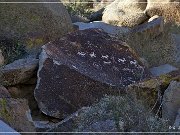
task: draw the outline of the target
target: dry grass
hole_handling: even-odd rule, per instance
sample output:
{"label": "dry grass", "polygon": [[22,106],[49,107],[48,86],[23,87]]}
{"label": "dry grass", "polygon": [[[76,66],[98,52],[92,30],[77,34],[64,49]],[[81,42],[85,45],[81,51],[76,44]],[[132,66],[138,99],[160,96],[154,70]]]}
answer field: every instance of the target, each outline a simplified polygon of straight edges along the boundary
{"label": "dry grass", "polygon": [[117,128],[119,132],[130,132],[134,131],[138,132],[156,132],[154,131],[161,132],[165,131],[164,132],[168,131],[168,122],[165,120],[156,117],[147,110],[140,102],[135,100],[129,96],[108,96],[104,98],[100,101],[100,102],[87,109],[79,115],[78,127],[75,131],[83,131],[84,129],[88,129],[88,126],[95,122],[108,120],[114,120],[116,124],[116,128]]}
{"label": "dry grass", "polygon": [[18,40],[12,39],[6,39],[8,38],[1,37],[0,40],[0,49],[2,50],[4,58],[5,58],[5,64],[7,64],[13,62],[13,61],[18,59],[22,57],[25,53],[26,55],[26,52],[24,47]]}

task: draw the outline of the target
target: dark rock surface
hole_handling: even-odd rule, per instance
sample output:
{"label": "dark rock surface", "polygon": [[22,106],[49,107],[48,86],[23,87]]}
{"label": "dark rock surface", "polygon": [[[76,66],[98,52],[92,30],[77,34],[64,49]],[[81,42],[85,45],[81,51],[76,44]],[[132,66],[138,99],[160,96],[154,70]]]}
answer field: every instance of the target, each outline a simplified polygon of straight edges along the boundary
{"label": "dark rock surface", "polygon": [[149,73],[140,62],[138,56],[123,42],[117,39],[98,29],[87,29],[89,30],[77,31],[69,34],[65,37],[49,43],[44,46],[42,52],[40,56],[39,68],[38,73],[38,80],[37,85],[35,91],[35,97],[42,112],[46,114],[54,117],[61,118],[65,116],[74,112],[81,107],[90,105],[102,97],[106,94],[116,94],[120,92],[113,87],[120,88],[118,89],[124,88],[128,85],[134,83],[143,79],[149,76]]}

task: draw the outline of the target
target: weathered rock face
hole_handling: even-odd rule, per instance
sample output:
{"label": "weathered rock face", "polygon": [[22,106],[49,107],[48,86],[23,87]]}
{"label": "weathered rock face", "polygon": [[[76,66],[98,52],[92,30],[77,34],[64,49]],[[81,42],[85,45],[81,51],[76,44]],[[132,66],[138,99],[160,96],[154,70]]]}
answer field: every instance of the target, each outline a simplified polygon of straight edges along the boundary
{"label": "weathered rock face", "polygon": [[1,50],[0,51],[0,65],[1,67],[4,63],[5,62],[4,57]]}
{"label": "weathered rock face", "polygon": [[166,22],[167,21],[172,21],[170,22],[174,21],[178,23],[180,23],[180,17],[179,19],[180,9],[180,1],[178,0],[147,0],[148,2],[147,6],[145,11],[147,15],[151,16],[151,17],[155,15],[159,15],[165,17]]}
{"label": "weathered rock face", "polygon": [[134,27],[132,26],[138,25],[146,21],[148,18],[144,12],[145,8],[146,10],[147,1],[145,0],[115,0],[115,1],[111,3],[111,4],[107,6],[104,12],[102,19],[104,22],[109,23],[114,25],[123,26]]}
{"label": "weathered rock face", "polygon": [[162,113],[163,117],[164,117],[170,120],[171,124],[173,124],[178,113],[178,111],[180,107],[180,82],[174,81],[172,81],[166,90],[164,94],[163,100]]}
{"label": "weathered rock face", "polygon": [[10,94],[6,88],[0,85],[0,98],[7,98],[11,97]]}
{"label": "weathered rock face", "polygon": [[5,86],[10,85],[14,85],[28,81],[35,73],[36,75],[36,73],[38,66],[38,59],[32,58],[28,58],[26,59],[21,59],[14,61],[14,62],[4,66],[5,67],[0,68],[0,83],[4,85]]}
{"label": "weathered rock face", "polygon": [[155,16],[154,16],[150,18],[147,23],[142,24],[137,26],[131,29],[133,30],[131,32],[133,33],[146,35],[148,38],[148,36],[152,37],[156,37],[161,34],[164,30],[164,21],[163,17]]}
{"label": "weathered rock face", "polygon": [[0,98],[0,118],[16,130],[22,132],[35,132],[35,128],[33,124],[27,100],[23,99],[4,98]]}
{"label": "weathered rock face", "polygon": [[175,66],[179,68],[180,68],[180,34],[173,34],[173,38],[175,42],[175,45],[177,49],[176,57],[176,61]]}
{"label": "weathered rock face", "polygon": [[115,26],[105,23],[101,21],[94,21],[96,22],[86,23],[80,22],[74,23],[74,24],[79,26],[79,30],[83,30],[92,28],[96,28],[104,30],[105,32],[111,34],[115,36],[119,36],[120,37],[122,35],[128,34],[130,31],[130,29],[126,27],[123,27]]}
{"label": "weathered rock face", "polygon": [[163,31],[163,29],[161,27],[162,18],[160,18],[153,20],[153,21],[142,24],[136,27],[132,30],[132,34],[129,34],[126,41],[139,55],[141,57],[148,61],[150,67],[154,67],[169,63],[169,64],[173,65],[176,63],[177,57],[177,51],[176,42],[173,35],[170,33],[166,31]]}
{"label": "weathered rock face", "polygon": [[[22,41],[23,40],[25,45],[29,48],[33,47],[34,46],[43,45],[43,44],[62,36],[70,31],[71,31],[72,27],[71,21],[68,13],[62,3],[46,4],[48,3],[28,4],[14,4],[10,3],[12,4],[1,4],[0,7],[0,15],[1,25],[0,30],[2,35],[0,36],[6,36],[10,38],[18,38]],[[35,0],[32,2],[46,2],[49,0]],[[27,0],[16,0],[14,1],[25,2],[29,0]],[[53,0],[50,2],[61,2],[58,0]],[[6,0],[3,0],[0,2],[4,1],[8,2]]]}
{"label": "weathered rock face", "polygon": [[161,75],[160,76],[145,80],[135,84],[129,85],[127,89],[128,94],[130,94],[134,96],[139,100],[143,101],[144,105],[151,108],[152,109],[156,112],[157,106],[159,109],[159,105],[160,105],[162,101],[162,97],[164,92],[168,86],[171,82],[172,81],[180,81],[180,71],[178,70],[171,72],[167,74]]}
{"label": "weathered rock face", "polygon": [[87,30],[79,31],[69,34],[65,37],[55,41],[43,46],[43,50],[40,56],[39,68],[38,75],[38,81],[37,86],[35,90],[35,97],[37,101],[42,112],[48,115],[56,117],[61,117],[66,114],[70,114],[80,108],[80,107],[89,105],[95,101],[100,98],[105,94],[113,94],[118,91],[108,88],[113,86],[123,88],[128,85],[136,82],[140,80],[149,76],[149,74],[147,71],[139,61],[135,53],[133,53],[131,49],[122,42],[110,36],[106,33],[98,29],[89,29]]}
{"label": "weathered rock face", "polygon": [[38,108],[37,105],[37,104],[34,98],[34,90],[36,86],[34,83],[34,85],[26,84],[18,84],[18,85],[7,87],[8,91],[10,94],[12,98],[24,98],[28,100],[28,103],[31,110],[33,111]]}

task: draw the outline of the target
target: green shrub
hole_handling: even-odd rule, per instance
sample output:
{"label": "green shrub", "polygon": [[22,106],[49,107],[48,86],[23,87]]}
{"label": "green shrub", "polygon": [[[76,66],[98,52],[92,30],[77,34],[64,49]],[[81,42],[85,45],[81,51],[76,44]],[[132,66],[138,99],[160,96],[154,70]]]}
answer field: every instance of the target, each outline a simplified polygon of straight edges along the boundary
{"label": "green shrub", "polygon": [[84,0],[75,0],[74,2],[68,3],[64,2],[64,4],[66,8],[71,15],[78,15],[83,17],[87,17],[93,12],[89,6],[89,4],[85,2],[87,2],[87,0],[86,1]]}

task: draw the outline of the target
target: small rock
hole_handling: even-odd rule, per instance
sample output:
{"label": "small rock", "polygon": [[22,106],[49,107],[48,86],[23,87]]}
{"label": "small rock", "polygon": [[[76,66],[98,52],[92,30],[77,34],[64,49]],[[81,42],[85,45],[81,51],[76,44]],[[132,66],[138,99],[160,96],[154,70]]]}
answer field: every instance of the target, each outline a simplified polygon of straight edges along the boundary
{"label": "small rock", "polygon": [[34,121],[34,124],[37,132],[44,132],[51,129],[56,126],[56,123],[55,123],[48,121]]}
{"label": "small rock", "polygon": [[7,65],[6,65],[0,69],[1,74],[0,77],[2,85],[6,86],[13,85],[14,85],[28,81],[34,74],[35,76],[38,66],[38,59],[32,58],[33,59],[28,58],[26,59],[21,59],[14,61],[14,62]]}
{"label": "small rock", "polygon": [[156,16],[152,16],[154,17],[150,18],[148,22],[144,23],[133,28],[131,32],[134,33],[139,34],[143,34],[147,36],[156,37],[162,33],[164,28],[164,22],[163,17]]}
{"label": "small rock", "polygon": [[11,97],[10,94],[6,88],[0,85],[0,98],[10,98]]}
{"label": "small rock", "polygon": [[163,98],[162,112],[162,116],[165,118],[167,118],[170,122],[170,124],[174,124],[173,123],[178,113],[178,109],[180,108],[180,82],[174,81],[172,81],[166,90],[165,90]]}
{"label": "small rock", "polygon": [[90,18],[91,23],[93,21],[101,21],[102,19],[103,13],[105,8],[103,8],[99,10],[90,15],[89,20]]}
{"label": "small rock", "polygon": [[126,34],[130,32],[130,29],[126,27],[115,26],[99,21],[94,21],[96,22],[86,23],[80,22],[74,23],[74,24],[79,26],[79,30],[83,30],[87,29],[96,28],[101,29],[110,34],[117,36],[117,35],[121,35]]}
{"label": "small rock", "polygon": [[19,99],[7,98],[8,99],[1,98],[0,101],[0,118],[7,123],[16,130],[22,132],[35,132],[35,128],[31,117],[30,111],[27,100],[23,99]]}
{"label": "small rock", "polygon": [[123,89],[128,85],[134,83],[143,79],[149,77],[149,72],[139,60],[139,57],[123,42],[109,35],[103,31],[98,29],[89,29],[87,30],[77,31],[70,33],[65,37],[45,45],[42,50],[40,57],[38,75],[38,80],[37,85],[35,91],[35,97],[42,112],[47,115],[59,118],[65,117],[66,115],[71,114],[81,108],[81,107],[90,105],[96,101],[101,98],[106,94],[117,94],[118,90],[114,90],[114,87],[121,89]]}
{"label": "small rock", "polygon": [[179,69],[173,66],[168,64],[164,64],[166,65],[163,65],[156,67],[151,68],[150,71],[151,72],[153,76],[158,76],[169,73],[173,71],[174,71]]}
{"label": "small rock", "polygon": [[15,134],[16,135],[20,135],[18,132],[13,129],[8,125],[1,120],[0,121],[0,131],[1,135],[10,135]]}
{"label": "small rock", "polygon": [[87,19],[87,18],[77,15],[71,15],[70,18],[71,16],[72,23],[79,22],[85,22],[86,23],[90,21],[90,20]]}
{"label": "small rock", "polygon": [[4,57],[1,50],[0,51],[0,66],[4,65],[5,59],[4,61]]}

